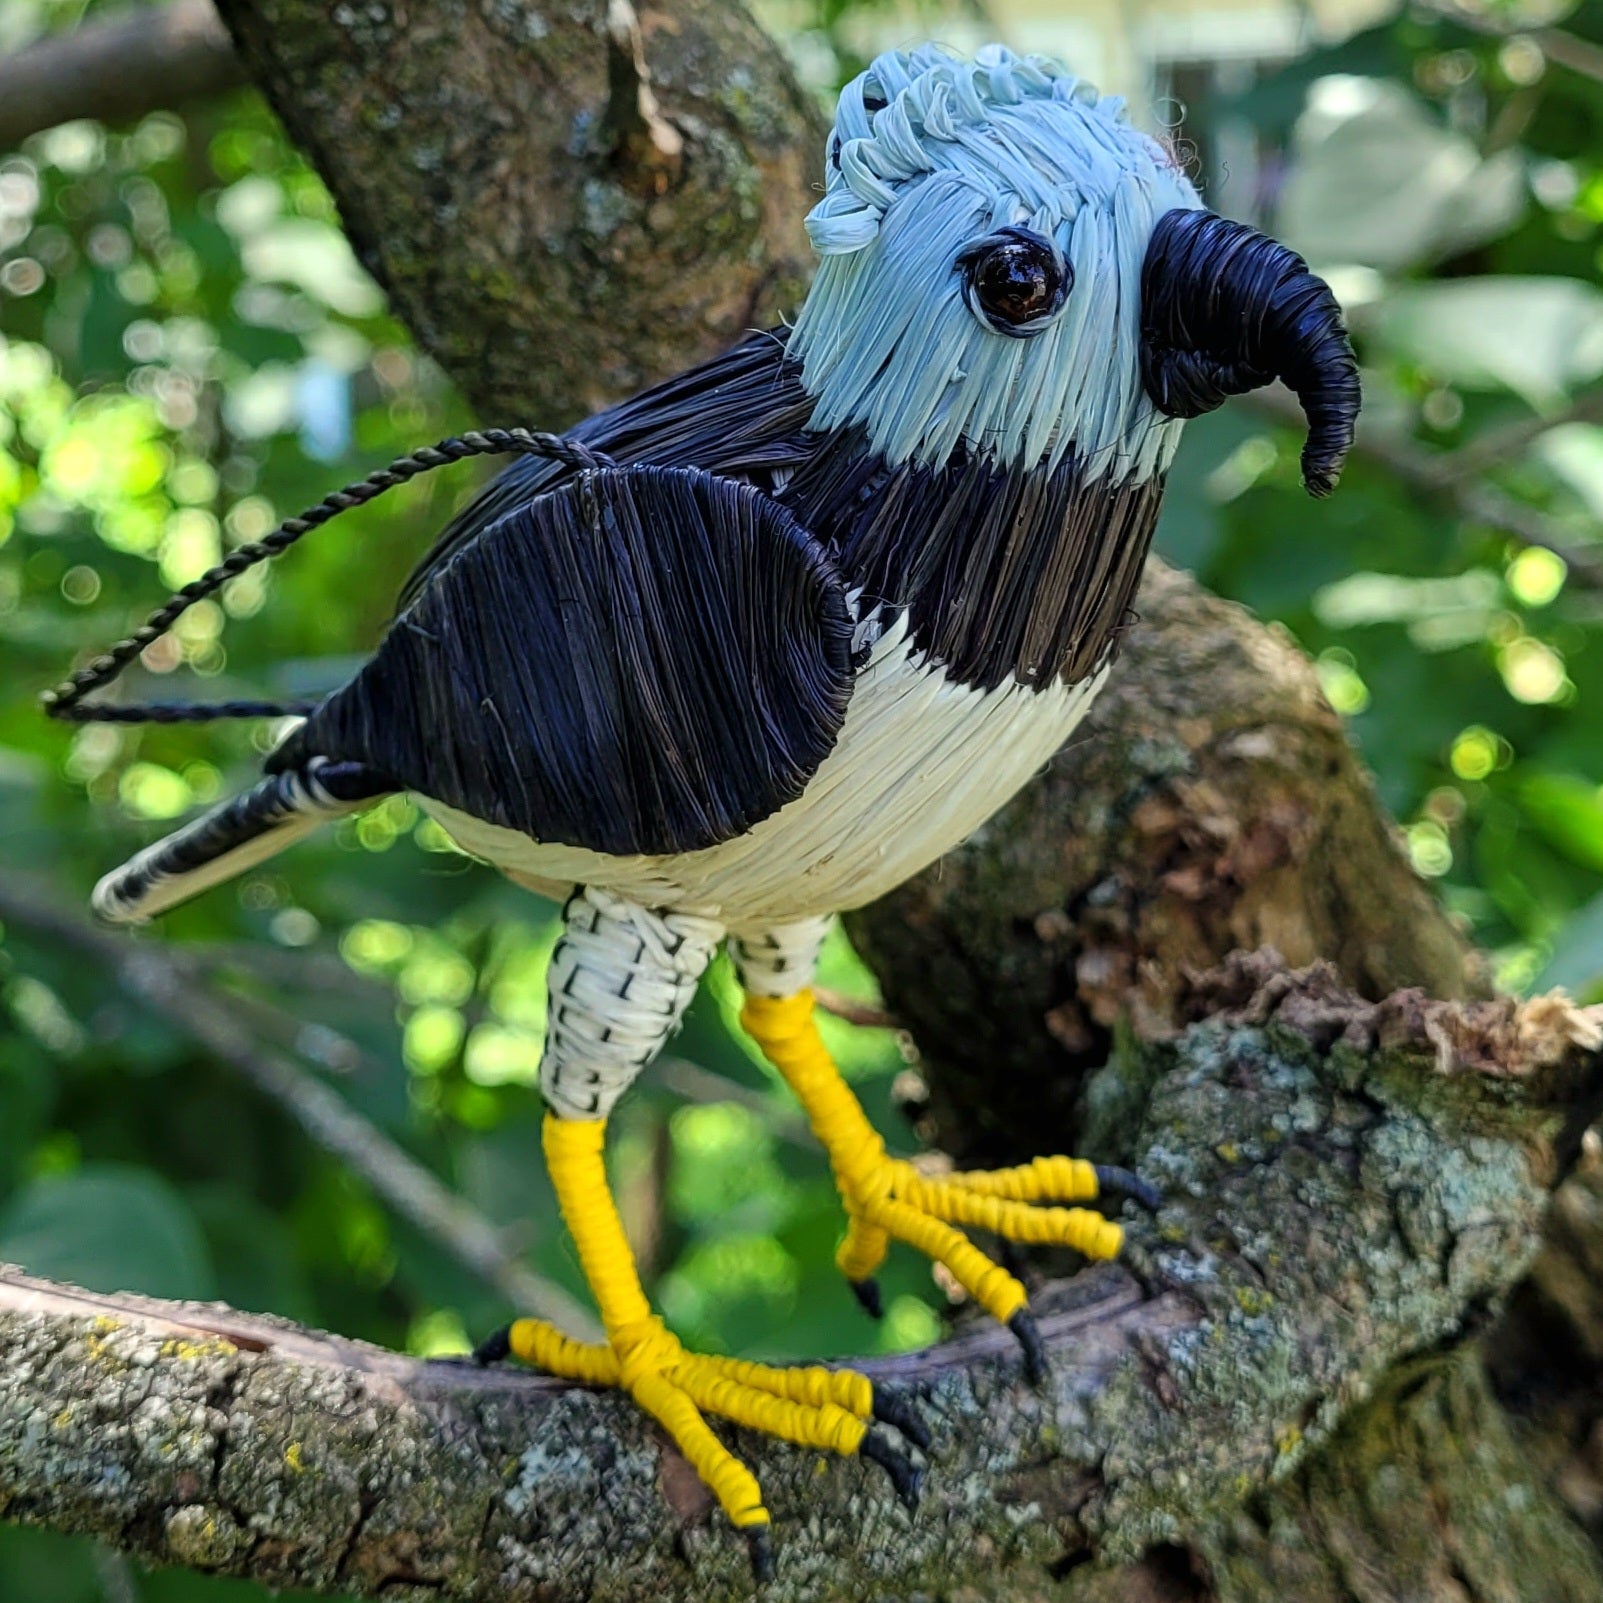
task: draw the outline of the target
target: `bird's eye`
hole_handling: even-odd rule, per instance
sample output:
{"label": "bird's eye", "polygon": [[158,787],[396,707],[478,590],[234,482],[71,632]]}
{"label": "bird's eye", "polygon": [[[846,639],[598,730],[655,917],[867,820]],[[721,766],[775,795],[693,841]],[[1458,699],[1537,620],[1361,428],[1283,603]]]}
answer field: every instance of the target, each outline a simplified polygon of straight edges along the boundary
{"label": "bird's eye", "polygon": [[1072,270],[1053,241],[1022,227],[1006,227],[971,246],[959,256],[965,300],[980,319],[995,332],[1014,337],[1026,337],[1041,330],[1064,305],[1073,281]]}

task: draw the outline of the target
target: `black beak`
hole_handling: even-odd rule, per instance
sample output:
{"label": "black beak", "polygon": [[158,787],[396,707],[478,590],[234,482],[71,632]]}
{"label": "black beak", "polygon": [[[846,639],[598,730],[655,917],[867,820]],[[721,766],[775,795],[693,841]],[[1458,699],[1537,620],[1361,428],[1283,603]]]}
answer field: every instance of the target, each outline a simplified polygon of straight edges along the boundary
{"label": "black beak", "polygon": [[1297,396],[1310,428],[1301,458],[1304,487],[1318,498],[1332,492],[1351,442],[1361,398],[1357,364],[1332,292],[1295,252],[1249,227],[1205,210],[1176,209],[1160,217],[1142,264],[1141,360],[1143,386],[1158,409],[1172,417],[1194,417],[1219,406],[1227,398],[1281,379]]}

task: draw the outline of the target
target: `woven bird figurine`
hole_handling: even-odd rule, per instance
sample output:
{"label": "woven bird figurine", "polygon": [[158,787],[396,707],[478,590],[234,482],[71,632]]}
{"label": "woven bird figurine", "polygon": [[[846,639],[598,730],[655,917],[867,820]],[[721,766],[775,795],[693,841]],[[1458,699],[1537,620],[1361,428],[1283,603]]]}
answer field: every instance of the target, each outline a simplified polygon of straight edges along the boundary
{"label": "woven bird figurine", "polygon": [[674,1031],[718,945],[727,940],[746,995],[742,1022],[799,1099],[834,1169],[846,1215],[838,1267],[873,1312],[875,1271],[894,1240],[925,1252],[1021,1340],[1032,1372],[1043,1357],[1021,1283],[968,1241],[964,1227],[1112,1258],[1121,1228],[1084,1204],[1108,1190],[1146,1194],[1136,1178],[1059,1156],[1012,1169],[929,1179],[888,1154],[819,1038],[809,984],[834,915],[876,898],[965,838],[1042,767],[1078,725],[1107,675],[1130,612],[1183,420],[1278,377],[1298,396],[1309,423],[1302,475],[1315,496],[1333,488],[1359,406],[1357,370],[1330,290],[1285,246],[1206,210],[1165,147],[1131,127],[1122,107],[1048,60],[987,48],[971,63],[927,47],[882,55],[843,91],[826,154],[826,191],[806,222],[822,263],[795,326],[762,334],[557,436],[484,432],[411,456],[238,553],[45,699],[61,718],[192,718],[283,711],[270,703],[137,707],[85,701],[193,601],[341,510],[440,462],[491,450],[522,454],[447,530],[407,585],[385,639],[353,680],[318,704],[268,758],[263,782],[141,853],[98,885],[93,906],[110,921],[134,924],[260,862],[328,819],[405,790],[467,851],[564,904],[540,1074],[549,1173],[606,1331],[595,1345],[522,1318],[480,1349],[593,1385],[623,1387],[670,1432],[767,1571],[769,1514],[755,1478],[707,1426],[707,1414],[883,1465],[911,1503],[925,1428],[910,1408],[849,1369],[774,1367],[687,1352],[650,1309],[603,1170],[608,1113]]}

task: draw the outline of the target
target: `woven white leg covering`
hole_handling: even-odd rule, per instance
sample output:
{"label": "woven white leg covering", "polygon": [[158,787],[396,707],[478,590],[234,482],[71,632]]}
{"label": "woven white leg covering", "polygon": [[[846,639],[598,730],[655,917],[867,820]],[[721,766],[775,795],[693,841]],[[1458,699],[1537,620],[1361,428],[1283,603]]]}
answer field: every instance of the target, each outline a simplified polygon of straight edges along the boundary
{"label": "woven white leg covering", "polygon": [[560,1118],[605,1119],[617,1100],[676,1029],[725,930],[716,921],[677,913],[654,913],[593,886],[577,889],[564,908],[565,928],[548,970],[548,1023],[539,1081],[546,1103]]}
{"label": "woven white leg covering", "polygon": [[821,950],[836,920],[832,914],[758,931],[733,935],[729,947],[745,990],[752,995],[781,998],[796,994],[812,984]]}

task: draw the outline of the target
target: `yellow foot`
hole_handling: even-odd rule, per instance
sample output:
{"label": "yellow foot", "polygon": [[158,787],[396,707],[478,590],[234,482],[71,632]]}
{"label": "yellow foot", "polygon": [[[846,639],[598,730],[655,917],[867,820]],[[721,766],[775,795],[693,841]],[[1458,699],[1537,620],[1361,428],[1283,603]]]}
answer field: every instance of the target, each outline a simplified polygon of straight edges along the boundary
{"label": "yellow foot", "polygon": [[848,1216],[847,1231],[836,1260],[864,1307],[877,1316],[881,1305],[874,1275],[893,1240],[904,1241],[942,1265],[979,1305],[1014,1330],[1023,1347],[1027,1370],[1033,1380],[1044,1374],[1044,1353],[1019,1280],[972,1245],[960,1228],[980,1228],[1017,1243],[1071,1247],[1096,1260],[1116,1257],[1124,1241],[1121,1227],[1092,1210],[1058,1204],[1089,1202],[1104,1194],[1128,1194],[1149,1208],[1158,1205],[1157,1192],[1128,1172],[1066,1157],[1041,1158],[1014,1168],[931,1178],[905,1161],[891,1158],[817,1036],[810,993],[784,998],[748,996],[741,1020],[797,1094],[831,1160]]}
{"label": "yellow foot", "polygon": [[836,1169],[849,1222],[836,1259],[862,1305],[876,1315],[881,1302],[874,1276],[892,1240],[904,1241],[943,1266],[974,1300],[1016,1333],[1032,1381],[1044,1375],[1044,1353],[1026,1305],[1026,1292],[1017,1278],[978,1250],[957,1227],[981,1228],[1008,1240],[1031,1245],[1068,1247],[1102,1261],[1117,1256],[1123,1243],[1122,1227],[1089,1209],[1055,1204],[1095,1200],[1105,1188],[1097,1167],[1081,1160],[1047,1157],[1017,1168],[928,1178],[907,1162],[886,1156],[880,1151],[855,1153],[856,1161]]}
{"label": "yellow foot", "polygon": [[520,1319],[482,1343],[473,1356],[483,1364],[513,1356],[551,1374],[590,1385],[623,1388],[663,1426],[718,1501],[727,1517],[746,1537],[756,1578],[766,1581],[773,1568],[768,1515],[756,1477],[716,1437],[702,1415],[709,1413],[806,1447],[864,1457],[886,1469],[898,1496],[911,1513],[917,1503],[922,1472],[869,1421],[891,1424],[916,1446],[927,1449],[931,1439],[922,1421],[902,1399],[885,1394],[858,1372],[812,1366],[774,1367],[731,1358],[688,1353],[654,1316],[641,1327],[615,1330],[609,1343],[579,1343],[542,1320]]}

